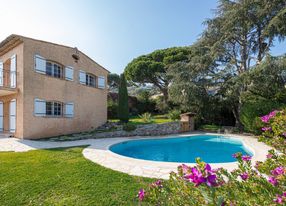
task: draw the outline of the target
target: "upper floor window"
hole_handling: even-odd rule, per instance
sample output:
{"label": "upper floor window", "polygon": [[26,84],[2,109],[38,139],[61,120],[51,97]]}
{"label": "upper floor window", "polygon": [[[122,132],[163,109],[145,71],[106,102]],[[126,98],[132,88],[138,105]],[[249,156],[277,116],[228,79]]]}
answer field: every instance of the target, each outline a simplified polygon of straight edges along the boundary
{"label": "upper floor window", "polygon": [[35,71],[39,73],[46,74],[46,75],[58,78],[63,78],[70,81],[73,81],[73,68],[69,66],[67,66],[65,67],[57,63],[46,59],[38,55],[35,55]]}
{"label": "upper floor window", "polygon": [[17,64],[16,59],[16,55],[14,55],[10,57],[12,58],[7,59],[5,62],[0,61],[0,86],[3,87],[16,88],[16,77],[17,73],[16,72]]}
{"label": "upper floor window", "polygon": [[87,73],[84,71],[80,70],[79,73],[79,80],[80,84],[81,84],[93,87],[97,87],[103,89],[105,88],[105,77],[103,76],[96,77],[95,75],[88,73]]}
{"label": "upper floor window", "polygon": [[63,67],[60,65],[56,63],[49,61],[47,61],[46,64],[46,74],[50,76],[52,76],[58,78],[63,78]]}
{"label": "upper floor window", "polygon": [[94,75],[90,74],[86,74],[86,85],[93,87],[96,87],[96,77]]}

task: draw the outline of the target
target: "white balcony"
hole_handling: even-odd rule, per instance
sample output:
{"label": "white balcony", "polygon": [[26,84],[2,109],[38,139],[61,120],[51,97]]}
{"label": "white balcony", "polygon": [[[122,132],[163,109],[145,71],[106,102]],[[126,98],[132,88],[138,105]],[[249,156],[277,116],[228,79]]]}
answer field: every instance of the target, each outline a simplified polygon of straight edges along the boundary
{"label": "white balcony", "polygon": [[0,70],[0,96],[2,96],[14,94],[18,92],[17,85],[16,86],[17,78],[17,73],[16,71],[4,70]]}

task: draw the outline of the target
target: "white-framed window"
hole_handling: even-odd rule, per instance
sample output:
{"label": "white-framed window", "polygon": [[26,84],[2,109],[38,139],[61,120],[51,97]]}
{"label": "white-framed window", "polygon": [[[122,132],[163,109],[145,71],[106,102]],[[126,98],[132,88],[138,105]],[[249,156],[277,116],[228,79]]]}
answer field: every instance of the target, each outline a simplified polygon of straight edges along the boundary
{"label": "white-framed window", "polygon": [[73,81],[73,75],[74,77],[73,73],[74,73],[73,67],[68,66],[66,67],[65,68],[65,79],[71,81]]}
{"label": "white-framed window", "polygon": [[106,87],[106,81],[104,76],[98,76],[98,77],[93,74],[85,72],[86,71],[80,70],[79,73],[79,83],[88,86],[103,89]]}
{"label": "white-framed window", "polygon": [[51,101],[46,101],[46,116],[62,116],[63,104],[61,102]]}
{"label": "white-framed window", "polygon": [[3,86],[4,80],[4,66],[3,62],[0,61],[0,86]]}
{"label": "white-framed window", "polygon": [[50,61],[46,61],[46,75],[51,76],[57,78],[63,78],[63,66],[57,63]]}
{"label": "white-framed window", "polygon": [[96,87],[96,77],[94,75],[87,73],[86,76],[86,85],[92,87]]}
{"label": "white-framed window", "polygon": [[98,88],[104,89],[105,87],[105,77],[103,76],[99,76],[98,79]]}
{"label": "white-framed window", "polygon": [[86,73],[84,71],[80,70],[79,73],[79,80],[80,84],[86,85]]}
{"label": "white-framed window", "polygon": [[46,116],[46,101],[41,99],[34,99],[34,115],[37,116]]}
{"label": "white-framed window", "polygon": [[71,81],[73,81],[73,67],[69,66],[66,66],[66,67],[61,64],[54,61],[45,59],[46,58],[39,56],[41,55],[36,55],[34,56],[35,64],[35,71],[42,74],[46,74],[46,75],[61,79],[65,79]]}
{"label": "white-framed window", "polygon": [[35,116],[54,117],[73,117],[74,115],[74,103],[72,102],[64,103],[57,101],[48,101],[40,99],[35,99],[34,102],[34,112]]}
{"label": "white-framed window", "polygon": [[69,103],[65,103],[64,108],[65,109],[64,112],[64,116],[67,117],[73,117],[74,115],[74,103],[72,102],[67,102]]}
{"label": "white-framed window", "polygon": [[36,55],[34,56],[35,66],[35,71],[39,73],[46,74],[46,60],[45,58],[40,56],[41,55]]}

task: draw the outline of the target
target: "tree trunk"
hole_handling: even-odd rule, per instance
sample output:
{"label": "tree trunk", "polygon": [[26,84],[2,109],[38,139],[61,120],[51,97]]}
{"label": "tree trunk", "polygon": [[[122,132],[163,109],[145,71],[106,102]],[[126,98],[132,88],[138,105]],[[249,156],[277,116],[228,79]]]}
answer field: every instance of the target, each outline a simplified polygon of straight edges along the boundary
{"label": "tree trunk", "polygon": [[233,107],[232,111],[236,121],[235,123],[235,127],[236,127],[240,130],[238,131],[243,131],[243,125],[240,120],[241,107],[241,103],[238,103],[237,105]]}
{"label": "tree trunk", "polygon": [[168,89],[163,89],[161,90],[163,94],[163,100],[166,105],[168,105]]}

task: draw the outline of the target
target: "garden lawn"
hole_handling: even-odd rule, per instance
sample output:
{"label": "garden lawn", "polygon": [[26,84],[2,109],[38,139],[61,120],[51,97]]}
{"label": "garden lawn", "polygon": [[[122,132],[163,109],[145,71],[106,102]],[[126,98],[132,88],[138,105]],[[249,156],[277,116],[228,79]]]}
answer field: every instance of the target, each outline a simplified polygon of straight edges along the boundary
{"label": "garden lawn", "polygon": [[132,205],[137,203],[136,196],[139,188],[146,186],[152,179],[131,176],[105,168],[90,161],[84,158],[82,154],[83,147],[75,147],[73,148],[67,148],[43,150],[38,150],[21,153],[4,152],[0,152],[0,205],[93,205]]}
{"label": "garden lawn", "polygon": [[[138,125],[143,124],[158,124],[170,122],[172,122],[174,121],[170,119],[163,115],[154,115],[153,117],[153,121],[149,123],[142,122],[144,121],[138,116],[136,116],[130,117],[128,124]],[[113,122],[117,122],[120,120],[116,119],[112,119],[114,120],[109,120],[109,121]]]}

